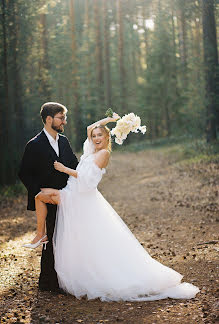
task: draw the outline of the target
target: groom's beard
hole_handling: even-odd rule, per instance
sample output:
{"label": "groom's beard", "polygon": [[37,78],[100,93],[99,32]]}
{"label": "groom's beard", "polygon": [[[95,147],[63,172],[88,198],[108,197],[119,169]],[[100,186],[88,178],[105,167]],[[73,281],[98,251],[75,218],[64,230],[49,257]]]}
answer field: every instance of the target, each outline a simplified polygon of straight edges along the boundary
{"label": "groom's beard", "polygon": [[60,133],[64,132],[64,125],[55,126],[53,123],[51,126],[52,129],[59,133]]}

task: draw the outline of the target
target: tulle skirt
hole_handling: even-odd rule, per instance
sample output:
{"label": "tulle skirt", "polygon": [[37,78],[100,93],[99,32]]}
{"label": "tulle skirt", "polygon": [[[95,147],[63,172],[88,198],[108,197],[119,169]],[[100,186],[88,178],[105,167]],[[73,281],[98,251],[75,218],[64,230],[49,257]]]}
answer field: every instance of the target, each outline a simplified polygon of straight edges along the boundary
{"label": "tulle skirt", "polygon": [[104,198],[98,190],[94,189],[88,192],[79,192],[77,186],[77,178],[69,185],[60,191],[61,197],[61,201],[57,211],[56,225],[54,235],[54,245],[55,267],[58,277],[60,287],[69,293],[79,298],[86,295],[88,299],[100,298],[103,301],[117,301],[121,300],[130,301],[142,301],[163,299],[168,297],[173,298],[193,298],[200,290],[193,285],[188,283],[181,283],[182,275],[170,268],[163,265],[151,257],[138,241],[126,225],[112,207]]}

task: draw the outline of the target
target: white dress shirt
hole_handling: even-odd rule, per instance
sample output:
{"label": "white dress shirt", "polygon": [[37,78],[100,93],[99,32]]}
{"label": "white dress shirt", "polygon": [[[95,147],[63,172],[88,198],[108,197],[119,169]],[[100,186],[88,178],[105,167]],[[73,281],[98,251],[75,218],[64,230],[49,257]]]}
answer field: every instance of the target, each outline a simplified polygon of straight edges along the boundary
{"label": "white dress shirt", "polygon": [[45,128],[43,130],[45,133],[48,139],[50,144],[55,151],[57,155],[58,157],[59,155],[59,148],[58,143],[59,135],[58,133],[55,140],[48,132],[47,132]]}

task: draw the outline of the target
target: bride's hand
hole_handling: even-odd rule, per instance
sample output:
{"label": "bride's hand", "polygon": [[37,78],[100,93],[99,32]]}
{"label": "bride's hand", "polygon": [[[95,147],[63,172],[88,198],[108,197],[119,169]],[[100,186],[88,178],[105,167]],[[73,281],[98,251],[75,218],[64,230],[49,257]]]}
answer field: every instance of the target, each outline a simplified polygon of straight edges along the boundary
{"label": "bride's hand", "polygon": [[115,122],[121,118],[118,114],[114,112],[112,118],[111,116],[111,121],[114,122]]}
{"label": "bride's hand", "polygon": [[54,168],[59,171],[61,172],[65,172],[66,167],[61,163],[56,161],[54,163]]}

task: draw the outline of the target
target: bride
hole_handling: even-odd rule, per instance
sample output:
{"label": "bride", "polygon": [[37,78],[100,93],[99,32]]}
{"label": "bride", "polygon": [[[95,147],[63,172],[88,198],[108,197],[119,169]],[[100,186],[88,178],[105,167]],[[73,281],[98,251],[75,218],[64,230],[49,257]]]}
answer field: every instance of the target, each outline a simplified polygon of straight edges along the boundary
{"label": "bride", "polygon": [[105,125],[109,122],[115,121],[120,117],[114,113],[113,118],[108,117],[87,127],[87,139],[84,144],[84,153],[76,170],[69,169],[59,162],[55,162],[54,166],[59,172],[67,172],[70,176],[66,187],[61,190],[53,192],[54,189],[49,189],[53,195],[59,195],[57,201],[59,201],[56,220],[56,224],[53,241],[54,247],[55,266],[60,287],[69,293],[79,298],[86,295],[88,299],[99,298],[103,301],[116,301],[120,300],[131,301],[142,301],[157,300],[167,298],[193,298],[199,292],[198,288],[188,283],[181,283],[182,275],[153,259],[141,245],[116,212],[98,191],[97,186],[106,170],[110,158],[111,148],[110,130]]}

